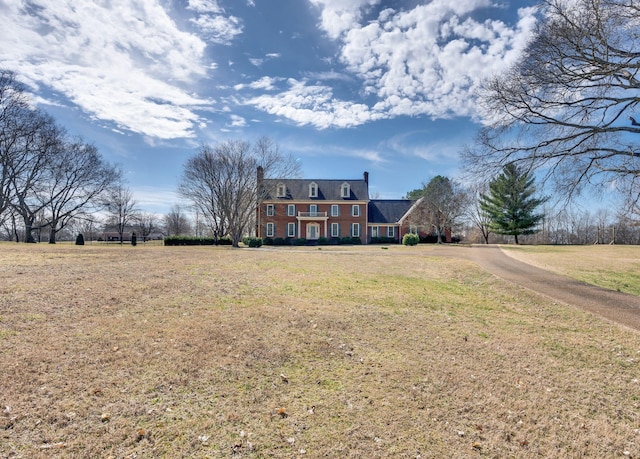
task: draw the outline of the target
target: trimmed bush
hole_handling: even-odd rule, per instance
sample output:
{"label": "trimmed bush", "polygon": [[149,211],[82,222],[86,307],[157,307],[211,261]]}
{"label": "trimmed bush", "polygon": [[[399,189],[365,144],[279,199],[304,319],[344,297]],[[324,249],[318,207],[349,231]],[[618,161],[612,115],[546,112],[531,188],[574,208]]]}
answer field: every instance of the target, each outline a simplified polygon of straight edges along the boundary
{"label": "trimmed bush", "polygon": [[132,246],[136,246],[137,244],[137,236],[135,232],[133,232],[131,238],[131,244]]}
{"label": "trimmed bush", "polygon": [[420,240],[419,236],[416,234],[409,233],[404,235],[402,241],[403,244],[407,246],[414,246],[418,244]]}
{"label": "trimmed bush", "polygon": [[173,236],[169,237],[164,237],[164,246],[184,246],[207,245],[215,245],[215,239],[213,238],[193,237],[187,236]]}
{"label": "trimmed bush", "polygon": [[75,245],[85,245],[84,237],[82,233],[79,233],[76,238]]}
{"label": "trimmed bush", "polygon": [[329,240],[325,237],[319,237],[317,241],[317,244],[320,245],[327,245],[329,244]]}
{"label": "trimmed bush", "polygon": [[372,237],[371,239],[371,243],[374,244],[389,244],[396,243],[398,242],[396,238],[392,237],[380,236],[382,237]]}
{"label": "trimmed bush", "polygon": [[247,237],[249,238],[244,238],[244,244],[251,248],[257,248],[262,246],[263,242],[262,238],[256,237]]}
{"label": "trimmed bush", "polygon": [[295,240],[295,245],[302,246],[307,244],[307,242],[306,238],[298,238],[296,239]]}

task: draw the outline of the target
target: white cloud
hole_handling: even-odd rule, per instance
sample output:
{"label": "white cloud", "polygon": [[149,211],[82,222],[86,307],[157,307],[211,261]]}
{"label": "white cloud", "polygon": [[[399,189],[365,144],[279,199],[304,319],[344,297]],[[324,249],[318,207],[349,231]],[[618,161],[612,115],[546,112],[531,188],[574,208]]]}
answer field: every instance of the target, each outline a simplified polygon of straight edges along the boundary
{"label": "white cloud", "polygon": [[252,105],[268,113],[290,119],[300,125],[312,125],[321,129],[332,127],[348,127],[357,126],[382,117],[379,113],[371,112],[367,105],[334,99],[331,87],[318,85],[307,85],[306,82],[293,79],[288,80],[289,90],[273,95],[263,95],[245,100],[246,104]]}
{"label": "white cloud", "polygon": [[242,33],[243,29],[239,19],[232,16],[226,17],[222,15],[202,14],[191,20],[205,35],[210,42],[218,44],[227,45],[231,44],[234,38]]}
{"label": "white cloud", "polygon": [[373,6],[378,4],[381,0],[309,0],[313,5],[320,8],[321,12],[321,26],[331,39],[337,39],[342,33],[354,27],[357,27],[362,15],[363,8]]}
{"label": "white cloud", "polygon": [[70,0],[37,4],[32,1],[27,7],[17,0],[8,0],[3,8],[4,21],[0,33],[0,66],[15,70],[21,78],[34,87],[46,86],[64,95],[93,117],[112,122],[122,129],[161,139],[193,136],[199,117],[194,110],[211,104],[211,100],[205,100],[189,93],[182,87],[207,73],[202,59],[206,44],[196,36],[179,30],[157,0],[142,0],[135,2],[124,0],[112,0],[108,9],[98,2],[77,2]]}
{"label": "white cloud", "polygon": [[230,114],[231,123],[230,121],[229,126],[234,127],[245,127],[247,124],[246,120],[242,117],[237,115],[232,114],[231,116]]}
{"label": "white cloud", "polygon": [[288,118],[300,124],[310,124],[320,128],[353,126],[374,120],[402,116],[428,116],[434,118],[448,118],[456,116],[469,116],[478,119],[482,116],[476,104],[476,92],[485,78],[502,71],[520,55],[535,23],[535,8],[523,8],[519,10],[519,21],[512,26],[498,20],[477,21],[472,15],[479,9],[494,7],[494,0],[469,0],[453,2],[449,0],[434,0],[407,10],[399,11],[384,8],[375,20],[364,20],[362,15],[378,4],[378,0],[308,0],[321,10],[321,28],[340,45],[340,59],[349,74],[362,84],[359,93],[376,101],[368,105],[334,98],[330,87],[295,81],[280,94],[257,97],[246,101],[262,110]]}
{"label": "white cloud", "polygon": [[199,13],[207,13],[220,14],[224,12],[223,8],[219,6],[218,0],[189,0],[187,8],[188,9],[195,11]]}

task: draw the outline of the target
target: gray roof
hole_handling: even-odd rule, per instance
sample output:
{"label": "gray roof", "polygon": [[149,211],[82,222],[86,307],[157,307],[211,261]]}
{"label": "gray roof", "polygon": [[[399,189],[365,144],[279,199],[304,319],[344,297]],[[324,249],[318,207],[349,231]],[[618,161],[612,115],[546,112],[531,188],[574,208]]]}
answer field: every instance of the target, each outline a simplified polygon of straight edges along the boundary
{"label": "gray roof", "polygon": [[[264,184],[267,200],[290,200],[294,201],[305,200],[313,200],[342,201],[350,200],[359,201],[366,201],[369,199],[368,190],[368,184],[364,179],[352,180],[327,180],[305,179],[264,179]],[[350,186],[350,196],[346,198],[341,197],[341,187],[346,181]],[[318,196],[314,198],[309,197],[309,184],[316,183],[318,187]],[[286,197],[277,197],[277,186],[281,183],[286,186]]]}
{"label": "gray roof", "polygon": [[368,223],[388,224],[398,223],[401,219],[411,208],[415,201],[404,199],[398,200],[371,200],[368,205]]}

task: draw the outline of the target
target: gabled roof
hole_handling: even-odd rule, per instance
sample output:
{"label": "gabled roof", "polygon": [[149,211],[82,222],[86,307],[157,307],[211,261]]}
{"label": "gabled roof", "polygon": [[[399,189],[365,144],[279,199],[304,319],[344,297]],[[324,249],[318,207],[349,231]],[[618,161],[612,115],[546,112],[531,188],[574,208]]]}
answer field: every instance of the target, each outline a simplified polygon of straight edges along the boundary
{"label": "gabled roof", "polygon": [[400,199],[398,200],[371,200],[368,205],[368,220],[370,224],[396,224],[401,223],[401,221],[411,209],[415,201],[404,199]]}
{"label": "gabled roof", "polygon": [[[302,200],[307,201],[311,200],[342,201],[366,201],[369,199],[368,192],[368,184],[364,179],[354,180],[328,180],[306,179],[264,179],[264,186],[267,200],[288,200],[297,201]],[[341,197],[341,188],[344,183],[350,184],[350,196],[346,198]],[[309,196],[309,185],[314,182],[318,187],[318,192],[317,197],[313,198]],[[277,186],[281,183],[286,186],[286,193],[285,197],[277,197]]]}

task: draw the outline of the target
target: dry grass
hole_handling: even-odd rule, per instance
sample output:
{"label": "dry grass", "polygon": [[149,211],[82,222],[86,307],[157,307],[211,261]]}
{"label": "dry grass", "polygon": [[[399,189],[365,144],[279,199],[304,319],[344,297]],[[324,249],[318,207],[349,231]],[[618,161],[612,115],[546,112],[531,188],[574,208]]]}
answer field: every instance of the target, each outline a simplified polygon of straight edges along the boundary
{"label": "dry grass", "polygon": [[523,261],[554,272],[588,283],[606,288],[640,296],[640,246],[594,245],[589,246],[502,246],[506,253]]}
{"label": "dry grass", "polygon": [[64,246],[2,244],[0,252],[0,456],[33,458],[236,457],[359,457],[640,457],[639,370],[640,336],[575,309],[564,307],[496,279],[464,261],[427,257],[421,247],[355,248],[346,251],[196,248]]}

